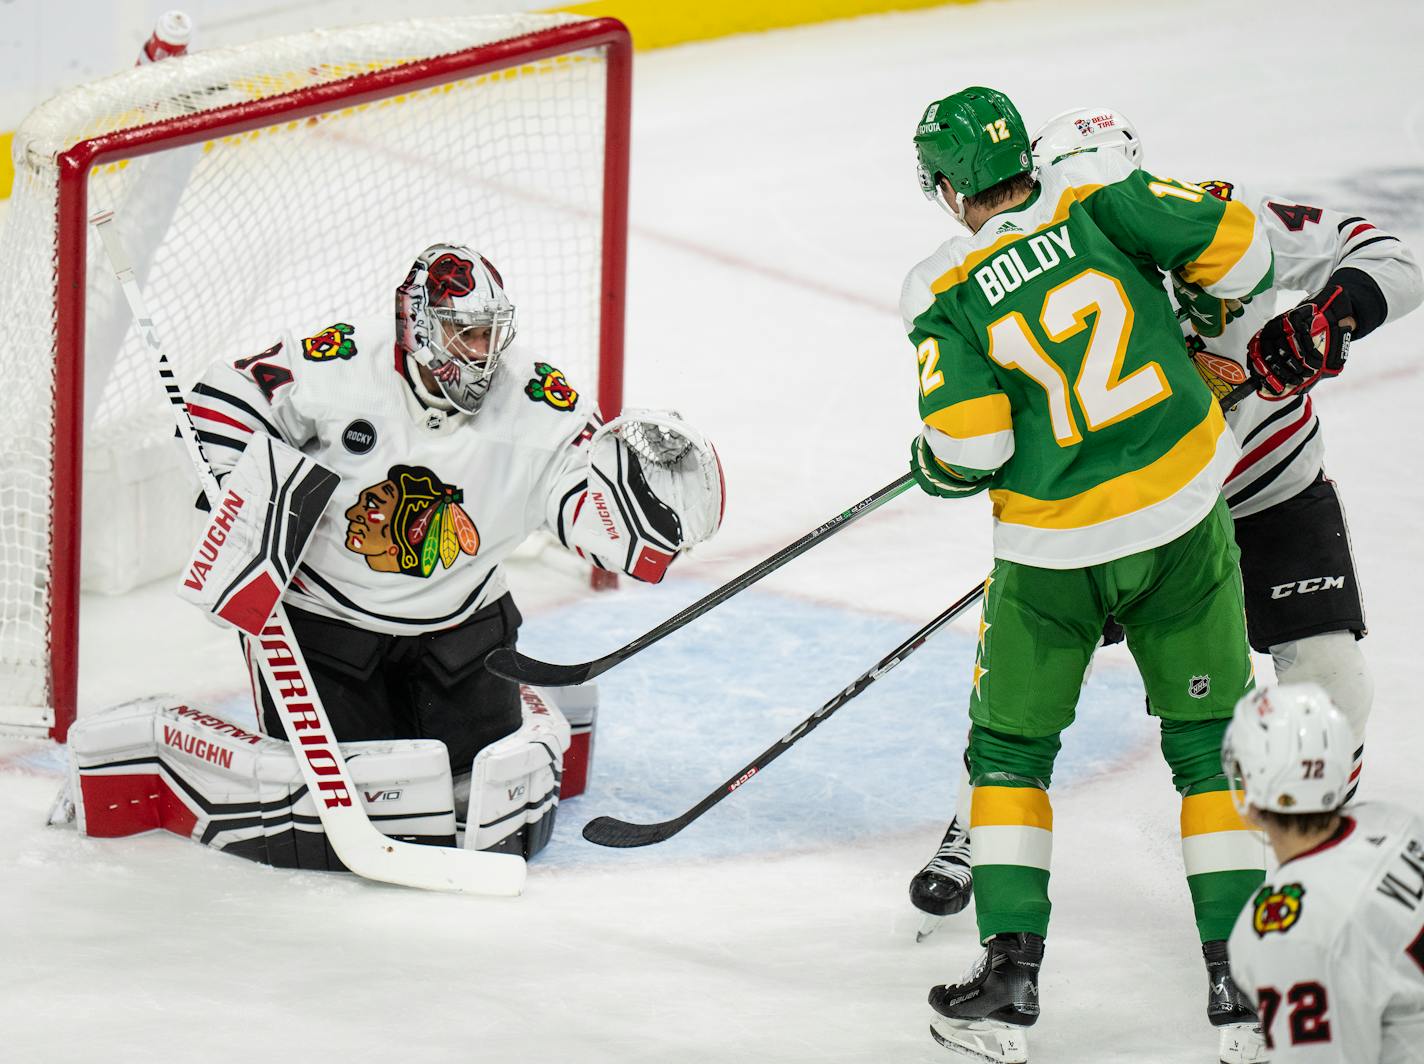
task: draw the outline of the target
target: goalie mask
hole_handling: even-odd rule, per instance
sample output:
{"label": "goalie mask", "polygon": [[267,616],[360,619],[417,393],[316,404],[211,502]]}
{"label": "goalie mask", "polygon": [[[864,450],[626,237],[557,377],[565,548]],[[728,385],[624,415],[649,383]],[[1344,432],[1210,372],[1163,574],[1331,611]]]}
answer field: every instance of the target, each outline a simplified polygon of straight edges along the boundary
{"label": "goalie mask", "polygon": [[[501,356],[515,336],[514,307],[505,292],[500,274],[490,262],[467,247],[439,244],[427,248],[415,261],[403,284],[397,289],[396,308],[397,367],[422,397],[439,402],[442,398],[464,413],[476,413],[485,398]],[[441,396],[431,395],[419,368],[423,366],[438,385]]]}
{"label": "goalie mask", "polygon": [[1142,145],[1134,125],[1121,113],[1108,108],[1080,108],[1063,112],[1043,124],[1034,134],[1031,146],[1036,166],[1044,167],[1063,157],[1087,150],[1110,150],[1119,152],[1137,169],[1141,169]]}

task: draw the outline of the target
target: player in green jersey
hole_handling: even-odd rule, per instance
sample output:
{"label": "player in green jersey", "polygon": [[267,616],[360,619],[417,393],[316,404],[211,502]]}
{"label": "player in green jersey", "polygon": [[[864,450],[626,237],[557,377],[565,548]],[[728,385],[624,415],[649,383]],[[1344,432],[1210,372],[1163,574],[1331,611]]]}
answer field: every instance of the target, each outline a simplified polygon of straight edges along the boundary
{"label": "player in green jersey", "polygon": [[[915,132],[922,188],[968,228],[910,272],[901,309],[918,359],[922,431],[912,445],[911,468],[924,490],[949,499],[989,491],[993,509],[995,564],[987,586],[970,699],[970,833],[982,961],[965,981],[932,989],[933,1033],[941,1043],[991,1061],[1026,1061],[1023,1029],[1038,1019],[1037,977],[1048,927],[1052,812],[1047,793],[1062,730],[1071,723],[1086,669],[1108,614],[1122,624],[1161,728],[1161,746],[1183,800],[1182,833],[1195,842],[1187,879],[1203,944],[1223,941],[1248,894],[1263,880],[1263,850],[1233,810],[1217,751],[1237,698],[1252,685],[1237,552],[1220,486],[1239,456],[1221,412],[1190,360],[1162,281],[1167,270],[1222,298],[1244,298],[1272,284],[1272,254],[1250,211],[1185,184],[1138,171],[1117,154],[1072,156],[1034,175],[1027,132],[1012,102],[994,90],[975,87],[930,105]],[[1250,1061],[1255,1013],[1227,979],[1208,1012],[1222,1031],[1223,1060]]]}

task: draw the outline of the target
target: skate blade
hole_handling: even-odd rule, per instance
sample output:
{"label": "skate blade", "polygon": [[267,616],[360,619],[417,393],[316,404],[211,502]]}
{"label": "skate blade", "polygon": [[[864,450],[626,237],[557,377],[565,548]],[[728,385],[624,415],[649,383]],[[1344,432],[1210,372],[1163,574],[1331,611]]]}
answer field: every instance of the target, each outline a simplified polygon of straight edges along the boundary
{"label": "skate blade", "polygon": [[71,789],[70,781],[67,777],[65,783],[56,797],[48,815],[47,825],[60,827],[75,824],[77,812]]}
{"label": "skate blade", "polygon": [[964,1059],[985,1064],[1028,1064],[1026,1036],[1023,1029],[990,1021],[957,1021],[936,1015],[931,1022],[930,1033],[938,1043]]}
{"label": "skate blade", "polygon": [[1220,1028],[1218,1053],[1221,1064],[1266,1064],[1269,1060],[1262,1031],[1258,1025],[1240,1024]]}
{"label": "skate blade", "polygon": [[924,914],[919,928],[916,933],[916,943],[922,942],[932,934],[944,921],[945,917],[929,914]]}

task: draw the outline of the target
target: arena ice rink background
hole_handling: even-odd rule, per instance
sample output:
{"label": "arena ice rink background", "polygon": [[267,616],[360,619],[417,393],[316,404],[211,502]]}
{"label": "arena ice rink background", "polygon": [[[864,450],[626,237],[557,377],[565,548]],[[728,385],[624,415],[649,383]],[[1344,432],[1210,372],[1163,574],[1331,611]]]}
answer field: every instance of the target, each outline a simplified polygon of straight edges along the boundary
{"label": "arena ice rink background", "polygon": [[[60,781],[60,752],[46,744],[0,741],[0,957],[0,1062],[251,1061],[926,1062],[952,1059],[928,1037],[927,987],[956,977],[979,954],[970,913],[917,946],[906,882],[935,849],[953,805],[976,617],[967,615],[676,840],[642,851],[600,851],[576,833],[596,813],[661,820],[690,806],[983,576],[991,563],[988,501],[938,502],[915,494],[902,497],[645,655],[604,676],[591,791],[562,807],[557,841],[531,865],[527,894],[516,901],[426,895],[333,875],[271,870],[160,834],[105,842],[41,826]],[[1150,5],[1109,0],[1068,5],[1024,0],[874,17],[643,53],[636,59],[628,320],[628,404],[675,407],[715,438],[728,472],[728,516],[721,536],[673,569],[665,585],[590,599],[575,561],[520,567],[514,578],[528,620],[522,649],[555,660],[574,661],[615,647],[900,474],[916,427],[914,361],[895,310],[903,274],[954,230],[917,189],[910,133],[925,103],[971,83],[1008,91],[1031,127],[1071,105],[1114,105],[1139,125],[1149,170],[1192,180],[1218,178],[1369,215],[1424,252],[1424,8],[1400,2]],[[1205,981],[1178,852],[1177,804],[1131,660],[1119,649],[1100,655],[1055,781],[1054,917],[1041,986],[1044,1015],[1029,1037],[1035,1064],[1212,1061],[1215,1039],[1204,1018]],[[1423,805],[1424,719],[1419,690],[1424,572],[1424,310],[1362,341],[1341,378],[1318,389],[1330,473],[1342,487],[1365,593],[1377,694],[1361,797]],[[238,715],[249,712],[234,641],[173,600],[166,580],[119,600],[85,600],[80,712],[161,690]],[[449,239],[480,245],[477,221]]]}

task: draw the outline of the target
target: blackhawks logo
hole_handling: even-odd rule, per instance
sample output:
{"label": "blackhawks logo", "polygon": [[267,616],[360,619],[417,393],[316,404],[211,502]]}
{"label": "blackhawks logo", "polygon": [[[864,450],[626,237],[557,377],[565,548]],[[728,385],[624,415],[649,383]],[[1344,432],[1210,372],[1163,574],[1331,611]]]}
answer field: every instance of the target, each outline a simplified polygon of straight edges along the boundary
{"label": "blackhawks logo", "polygon": [[476,527],[463,507],[463,491],[441,481],[431,469],[421,466],[396,465],[390,468],[387,479],[360,490],[357,501],[343,514],[348,522],[345,543],[348,550],[364,557],[370,570],[427,578],[440,564],[449,569],[462,554],[477,555],[481,541]]}
{"label": "blackhawks logo", "polygon": [[1202,181],[1201,187],[1221,201],[1232,201],[1234,187],[1233,183],[1217,180]]}
{"label": "blackhawks logo", "polygon": [[578,392],[570,386],[561,371],[546,363],[539,362],[534,365],[535,377],[528,381],[525,388],[526,395],[533,401],[541,401],[560,411],[574,411],[578,398]]}
{"label": "blackhawks logo", "polygon": [[1207,351],[1204,341],[1198,336],[1192,335],[1187,338],[1187,349],[1195,369],[1217,399],[1222,399],[1247,379],[1245,369],[1239,364],[1229,359]]}
{"label": "blackhawks logo", "polygon": [[312,337],[305,338],[302,342],[303,354],[306,359],[314,361],[323,361],[331,359],[349,359],[358,353],[353,338],[354,327],[344,323],[336,323],[324,329]]}
{"label": "blackhawks logo", "polygon": [[1259,938],[1274,932],[1286,933],[1298,922],[1302,906],[1305,889],[1300,883],[1293,883],[1276,890],[1267,885],[1258,892],[1253,901],[1254,909],[1252,925]]}

